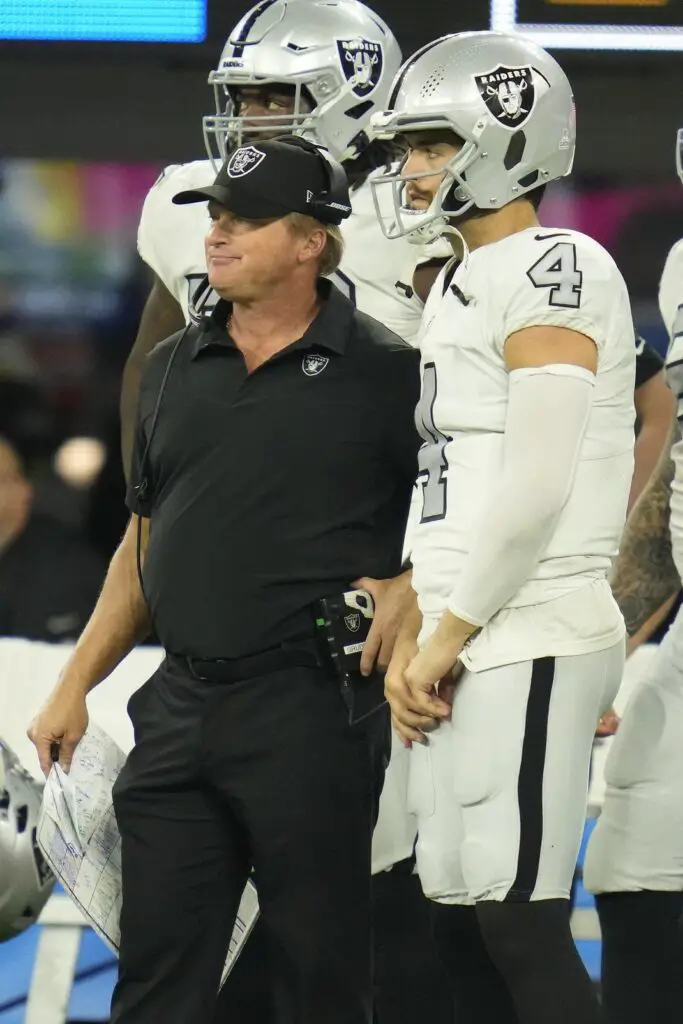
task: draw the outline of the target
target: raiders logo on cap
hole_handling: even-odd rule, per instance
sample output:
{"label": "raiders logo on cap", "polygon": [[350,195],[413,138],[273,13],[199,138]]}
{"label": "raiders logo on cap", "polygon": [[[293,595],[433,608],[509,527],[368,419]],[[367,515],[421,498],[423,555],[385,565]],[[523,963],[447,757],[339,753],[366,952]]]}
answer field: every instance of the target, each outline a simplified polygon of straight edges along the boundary
{"label": "raiders logo on cap", "polygon": [[347,80],[351,84],[353,93],[359,97],[364,97],[370,94],[377,86],[381,77],[383,66],[383,52],[381,44],[359,38],[345,40],[337,39],[337,46],[342,70]]}
{"label": "raiders logo on cap", "polygon": [[241,148],[235,151],[228,161],[226,169],[227,173],[230,178],[237,178],[242,177],[252,172],[265,158],[266,154],[252,145]]}
{"label": "raiders logo on cap", "polygon": [[530,67],[512,68],[500,65],[494,70],[482,75],[473,76],[481,96],[490,112],[504,127],[516,130],[526,122],[533,109],[535,101],[535,88]]}

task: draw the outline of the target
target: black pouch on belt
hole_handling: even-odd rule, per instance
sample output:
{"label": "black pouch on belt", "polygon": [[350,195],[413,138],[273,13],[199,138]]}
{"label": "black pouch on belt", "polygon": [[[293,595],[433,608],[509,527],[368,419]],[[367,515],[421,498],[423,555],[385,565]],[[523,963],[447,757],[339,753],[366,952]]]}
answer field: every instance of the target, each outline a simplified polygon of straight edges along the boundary
{"label": "black pouch on belt", "polygon": [[366,590],[350,590],[334,596],[321,599],[316,603],[316,624],[323,637],[333,665],[340,682],[341,693],[348,710],[350,724],[356,724],[377,711],[385,705],[383,677],[376,671],[366,678],[360,674],[361,655],[371,627],[374,615],[374,601]]}

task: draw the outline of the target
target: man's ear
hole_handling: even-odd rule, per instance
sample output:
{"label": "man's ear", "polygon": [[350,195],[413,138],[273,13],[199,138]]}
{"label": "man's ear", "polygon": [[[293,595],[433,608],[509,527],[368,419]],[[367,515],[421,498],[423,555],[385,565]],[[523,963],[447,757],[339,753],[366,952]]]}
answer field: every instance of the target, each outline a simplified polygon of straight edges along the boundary
{"label": "man's ear", "polygon": [[306,262],[311,259],[319,259],[324,251],[327,240],[327,233],[323,227],[313,229],[299,251],[300,258],[300,262]]}

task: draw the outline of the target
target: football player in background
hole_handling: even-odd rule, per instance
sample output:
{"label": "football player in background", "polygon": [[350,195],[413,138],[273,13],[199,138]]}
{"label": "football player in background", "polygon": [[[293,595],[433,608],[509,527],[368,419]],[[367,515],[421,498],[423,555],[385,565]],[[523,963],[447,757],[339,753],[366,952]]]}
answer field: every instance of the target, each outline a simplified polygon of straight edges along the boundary
{"label": "football player in background", "polygon": [[[622,540],[612,582],[614,595],[624,615],[627,629],[627,654],[650,639],[666,622],[680,596],[681,580],[672,552],[669,518],[673,464],[669,454],[674,437],[672,427],[683,392],[679,374],[671,360],[682,357],[674,355],[674,342],[683,330],[680,309],[683,298],[683,238],[673,246],[667,257],[660,282],[659,293],[660,312],[670,338],[666,375],[670,384],[672,410],[669,416],[669,429],[661,456],[645,487],[635,497]],[[676,161],[678,173],[683,184],[683,128],[677,134]],[[660,391],[659,405],[663,404]]]}
{"label": "football player in background", "polygon": [[[150,348],[211,307],[213,298],[200,288],[206,274],[204,240],[209,224],[205,207],[172,205],[175,193],[210,183],[217,168],[234,147],[295,131],[324,146],[343,163],[351,185],[352,215],[343,225],[345,252],[333,280],[363,310],[409,341],[415,340],[424,307],[416,291],[426,292],[437,271],[428,260],[415,272],[420,250],[405,240],[387,241],[377,221],[369,182],[395,161],[395,145],[368,139],[367,130],[372,113],[385,107],[391,81],[401,62],[400,49],[388,26],[369,8],[356,0],[263,0],[246,13],[233,30],[210,80],[215,90],[217,112],[204,118],[204,135],[212,158],[167,168],[148,194],[142,212],[138,236],[139,253],[154,273],[154,281],[124,373],[121,406],[123,457],[127,474],[141,371]],[[452,1001],[433,955],[426,904],[414,872],[415,817],[406,812],[407,754],[396,741],[382,796],[373,849],[375,908],[376,1006],[380,1024],[413,1020],[418,1013],[429,1016],[431,1024],[449,1024]],[[264,981],[265,924],[260,919],[223,993],[218,1015],[240,1013],[250,1024],[269,1019]],[[366,648],[365,661],[368,670],[376,654],[385,667],[407,593],[390,594],[384,581],[361,581],[373,593],[380,615]],[[405,992],[398,992],[396,974],[407,980]]]}
{"label": "football player in background", "polygon": [[[602,959],[603,1010],[607,1024],[672,1024],[680,1019],[683,996],[683,684],[683,613],[681,609],[650,663],[645,676],[630,699],[605,767],[606,791],[602,811],[588,845],[584,869],[584,884],[595,894],[603,938]],[[679,577],[683,572],[683,442],[680,438],[683,410],[683,242],[678,242],[669,253],[660,283],[659,306],[670,337],[666,372],[677,403],[678,432],[672,435],[673,444],[644,493],[627,525],[625,544],[616,566],[615,593],[622,593],[626,578],[645,617],[655,611],[667,585],[672,593],[680,587]],[[681,151],[683,132],[679,132],[677,151],[679,173],[683,179]],[[670,531],[672,559],[667,544]]]}
{"label": "football player in background", "polygon": [[418,259],[417,250],[403,240],[390,245],[376,223],[369,181],[395,159],[395,147],[380,141],[369,142],[367,131],[371,115],[385,105],[389,86],[401,62],[400,49],[388,26],[370,9],[356,0],[339,0],[334,5],[321,0],[262,0],[237,23],[209,80],[215,91],[217,113],[203,118],[205,141],[212,158],[166,168],[148,195],[143,208],[138,235],[138,252],[156,275],[124,373],[122,400],[123,458],[128,464],[141,366],[148,351],[195,315],[196,290],[206,273],[203,244],[207,224],[204,210],[172,207],[170,198],[179,190],[208,184],[232,147],[295,131],[308,136],[343,162],[352,188],[353,214],[343,227],[345,253],[333,280],[358,306],[410,342],[417,335],[423,306],[413,289],[413,271]]}
{"label": "football player in background", "polygon": [[[425,892],[435,903],[436,940],[454,985],[457,1024],[598,1024],[599,1004],[571,937],[568,896],[585,820],[588,773],[595,725],[619,688],[624,658],[624,624],[606,579],[622,532],[633,471],[635,340],[626,285],[612,258],[598,243],[577,231],[539,227],[536,211],[545,183],[570,173],[576,141],[571,84],[553,57],[524,39],[495,33],[462,33],[427,45],[404,65],[393,86],[388,112],[372,122],[384,138],[402,134],[410,150],[400,170],[376,180],[375,187],[393,190],[392,216],[383,220],[387,234],[419,231],[424,239],[445,231],[453,236],[455,256],[429,293],[420,340],[423,379],[418,418],[425,442],[420,454],[422,509],[410,543],[417,604],[401,629],[385,684],[395,724],[411,750],[410,786],[418,807],[417,864]],[[465,670],[456,682],[451,674],[460,660]]]}
{"label": "football player in background", "polygon": [[634,471],[628,505],[628,513],[632,509],[654,471],[669,441],[671,424],[675,414],[675,400],[664,371],[664,361],[656,350],[641,337],[636,338],[636,376],[634,397],[637,425]]}

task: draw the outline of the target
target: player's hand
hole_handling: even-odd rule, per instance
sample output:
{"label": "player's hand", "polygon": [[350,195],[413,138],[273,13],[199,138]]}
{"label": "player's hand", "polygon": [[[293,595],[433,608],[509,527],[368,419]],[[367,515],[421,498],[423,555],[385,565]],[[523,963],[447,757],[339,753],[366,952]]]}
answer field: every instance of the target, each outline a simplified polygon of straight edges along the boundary
{"label": "player's hand", "polygon": [[361,674],[368,677],[374,669],[386,670],[390,663],[398,631],[405,615],[408,604],[413,598],[410,571],[395,578],[383,580],[368,578],[362,578],[355,581],[353,586],[368,591],[373,599],[375,607],[373,622],[363,649],[360,665]]}
{"label": "player's hand", "polygon": [[405,747],[410,748],[413,742],[426,743],[427,739],[425,734],[437,727],[440,721],[434,714],[426,715],[420,712],[413,698],[405,677],[405,672],[420,650],[415,639],[398,644],[394,650],[385,678],[385,695],[390,706],[393,727],[401,738]]}
{"label": "player's hand", "polygon": [[596,737],[606,737],[613,736],[618,730],[620,723],[620,718],[611,706],[600,718],[596,731]]}
{"label": "player's hand", "polygon": [[33,720],[27,730],[28,736],[36,747],[41,769],[47,778],[53,763],[53,751],[58,750],[58,761],[64,771],[68,773],[75,749],[87,729],[89,719],[85,695],[82,690],[74,689],[60,684],[55,689]]}
{"label": "player's hand", "polygon": [[420,713],[426,715],[434,714],[439,718],[449,718],[451,711],[451,701],[444,698],[444,688],[439,693],[441,684],[447,685],[453,681],[458,659],[470,635],[475,631],[475,627],[465,623],[447,610],[433,634],[425,646],[415,657],[405,671],[404,676],[410,690],[412,699]]}

